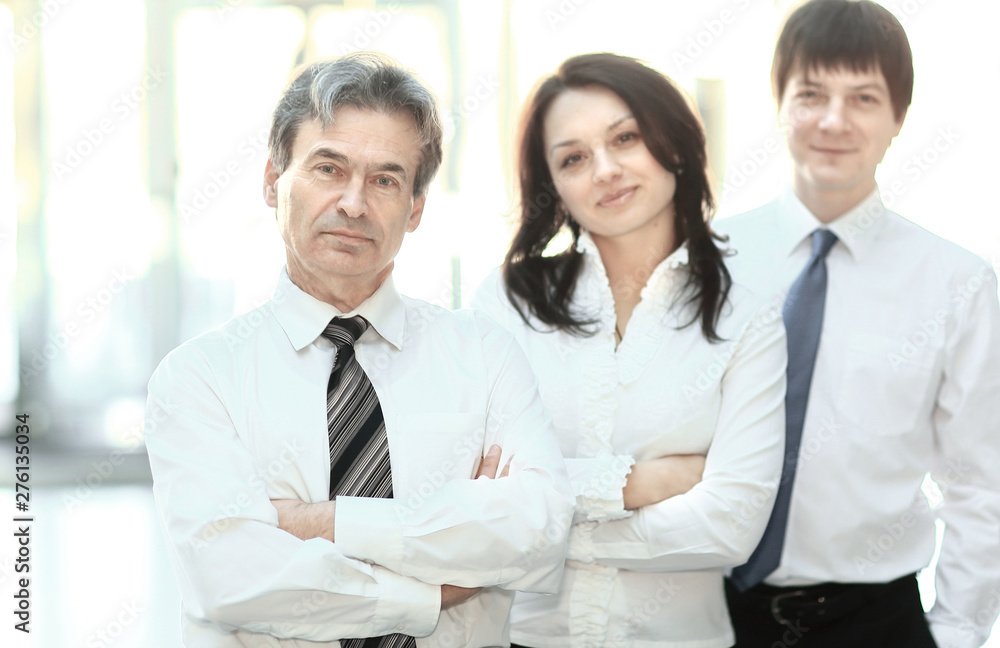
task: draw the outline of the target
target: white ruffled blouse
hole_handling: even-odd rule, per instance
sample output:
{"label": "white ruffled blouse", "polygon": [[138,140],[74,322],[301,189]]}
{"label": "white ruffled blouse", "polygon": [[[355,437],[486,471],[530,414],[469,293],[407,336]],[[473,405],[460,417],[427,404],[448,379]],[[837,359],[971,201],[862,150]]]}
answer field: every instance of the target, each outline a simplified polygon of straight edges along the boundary
{"label": "white ruffled blouse", "polygon": [[[542,398],[552,416],[578,500],[561,592],[556,595],[517,594],[512,614],[511,641],[531,647],[635,646],[722,647],[734,643],[723,592],[723,573],[747,559],[766,526],[779,476],[784,437],[785,345],[779,300],[757,297],[736,283],[716,329],[724,341],[712,345],[702,335],[699,321],[682,328],[694,316],[682,293],[687,276],[688,251],[684,245],[658,265],[648,281],[616,351],[614,338],[615,314],[609,279],[593,240],[584,232],[577,246],[585,258],[573,297],[575,312],[596,322],[594,336],[574,336],[532,320],[533,328],[525,324],[508,301],[499,271],[492,272],[471,303],[514,334],[535,369]],[[687,453],[707,454],[703,481],[689,492],[632,512],[624,509],[622,490],[634,461]]]}

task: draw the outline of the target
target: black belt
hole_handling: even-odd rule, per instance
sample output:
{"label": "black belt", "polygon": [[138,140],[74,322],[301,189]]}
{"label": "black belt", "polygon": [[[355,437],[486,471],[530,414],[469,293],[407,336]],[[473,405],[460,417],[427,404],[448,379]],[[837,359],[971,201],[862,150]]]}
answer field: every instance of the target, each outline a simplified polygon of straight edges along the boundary
{"label": "black belt", "polygon": [[810,586],[792,587],[777,587],[761,584],[739,595],[739,599],[756,608],[768,610],[777,623],[790,627],[795,624],[807,627],[821,627],[847,616],[863,607],[867,603],[893,594],[914,582],[915,574],[911,574],[888,583],[824,583]]}

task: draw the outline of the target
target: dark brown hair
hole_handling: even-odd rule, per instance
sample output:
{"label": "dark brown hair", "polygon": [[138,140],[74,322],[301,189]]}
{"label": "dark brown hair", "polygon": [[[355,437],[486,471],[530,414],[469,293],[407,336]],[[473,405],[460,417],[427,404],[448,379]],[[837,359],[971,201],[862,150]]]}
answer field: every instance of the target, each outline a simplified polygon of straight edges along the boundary
{"label": "dark brown hair", "polygon": [[900,122],[911,102],[914,77],[911,49],[904,31],[897,19],[885,8],[867,0],[810,0],[796,9],[787,19],[777,42],[772,65],[772,88],[775,97],[780,104],[790,76],[797,70],[814,71],[820,68],[833,69],[843,68],[857,72],[873,70],[880,70],[886,80],[896,120]]}
{"label": "dark brown hair", "polygon": [[[570,301],[583,258],[574,246],[580,235],[580,225],[556,209],[559,201],[544,154],[544,119],[554,99],[568,89],[599,86],[614,92],[630,109],[637,122],[642,139],[654,158],[667,170],[679,175],[674,196],[676,242],[687,242],[689,257],[685,304],[694,304],[696,313],[686,326],[700,320],[703,334],[712,342],[720,339],[715,330],[721,308],[727,297],[732,282],[708,222],[714,207],[708,175],[704,132],[699,119],[679,89],[664,75],[631,58],[607,53],[597,53],[568,58],[555,73],[540,80],[525,105],[520,124],[517,178],[520,195],[520,219],[502,270],[508,297],[527,324],[529,312],[541,322],[580,335],[592,334],[590,314],[573,312]],[[558,255],[544,256],[545,249],[564,226],[569,227],[574,245]]]}

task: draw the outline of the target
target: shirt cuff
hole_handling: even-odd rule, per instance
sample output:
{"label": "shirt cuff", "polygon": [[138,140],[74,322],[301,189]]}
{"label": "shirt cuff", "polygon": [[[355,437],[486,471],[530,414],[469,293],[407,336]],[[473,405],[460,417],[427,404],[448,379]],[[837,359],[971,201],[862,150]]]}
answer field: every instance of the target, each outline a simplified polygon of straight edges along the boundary
{"label": "shirt cuff", "polygon": [[595,549],[592,537],[592,532],[599,524],[595,522],[583,522],[573,525],[570,530],[567,556],[567,560],[577,561],[583,563],[594,563]]}
{"label": "shirt cuff", "polygon": [[616,455],[607,454],[589,458],[577,458],[567,462],[576,497],[577,511],[577,520],[604,522],[628,517],[633,513],[624,509],[623,489],[636,459],[628,455]]}
{"label": "shirt cuff", "polygon": [[380,628],[393,623],[392,632],[418,637],[429,636],[436,628],[440,617],[441,587],[437,585],[431,585],[413,578],[401,576],[375,564],[373,568],[378,581],[382,584],[377,609],[377,621]]}
{"label": "shirt cuff", "polygon": [[929,624],[932,635],[938,648],[978,648],[981,644],[985,637],[981,640],[976,637],[974,632],[967,628],[963,629],[955,626],[936,623],[930,619]]}
{"label": "shirt cuff", "polygon": [[346,556],[380,565],[401,563],[403,549],[402,526],[396,511],[396,501],[392,499],[357,497],[339,497],[335,499],[334,542]]}

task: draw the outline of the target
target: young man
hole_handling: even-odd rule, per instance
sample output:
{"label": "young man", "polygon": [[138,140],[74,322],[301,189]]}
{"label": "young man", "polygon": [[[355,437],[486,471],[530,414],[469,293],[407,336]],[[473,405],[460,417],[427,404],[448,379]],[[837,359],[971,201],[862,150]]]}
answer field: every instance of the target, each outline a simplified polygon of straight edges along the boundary
{"label": "young man", "polygon": [[339,645],[354,648],[413,646],[418,636],[422,646],[496,646],[507,644],[507,619],[514,589],[552,592],[558,587],[574,500],[530,367],[513,338],[475,314],[451,312],[398,295],[392,281],[393,260],[405,235],[419,225],[429,184],[441,160],[441,127],[433,96],[412,75],[373,55],[355,55],[307,66],[287,88],[274,113],[263,189],[287,248],[287,263],[272,302],[178,348],[166,357],[150,380],[146,438],[156,496],[182,593],[185,644],[192,647]]}
{"label": "young man", "polygon": [[[737,253],[729,259],[736,280],[787,291],[784,313],[789,349],[785,469],[773,515],[762,543],[746,565],[734,569],[726,589],[739,647],[935,646],[973,648],[984,642],[1000,606],[1000,321],[995,272],[983,260],[886,210],[879,197],[874,171],[902,125],[911,97],[913,74],[910,48],[901,26],[887,10],[867,0],[810,0],[791,14],[778,40],[772,70],[773,88],[794,167],[792,188],[771,204],[717,224]],[[937,601],[925,620],[914,574],[929,563],[935,547],[935,517],[946,523],[936,575]],[[920,486],[929,472],[943,493],[943,504],[932,511]]]}

